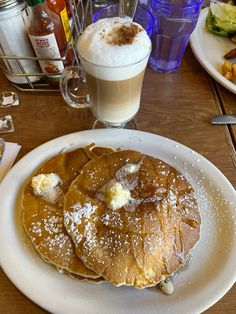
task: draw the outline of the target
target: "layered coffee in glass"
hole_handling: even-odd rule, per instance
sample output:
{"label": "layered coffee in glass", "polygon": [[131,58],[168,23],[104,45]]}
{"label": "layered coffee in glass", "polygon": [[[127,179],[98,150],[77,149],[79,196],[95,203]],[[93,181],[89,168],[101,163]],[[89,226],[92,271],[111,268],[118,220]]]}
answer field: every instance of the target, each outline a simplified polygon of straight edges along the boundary
{"label": "layered coffee in glass", "polygon": [[[96,119],[107,127],[122,127],[135,116],[139,109],[142,86],[145,70],[151,50],[151,42],[145,30],[139,24],[131,22],[126,18],[108,18],[102,19],[87,27],[79,39],[77,46],[82,67],[85,73],[89,97],[89,105]],[[64,74],[71,69],[69,68],[63,73],[61,85],[63,94],[68,74]]]}

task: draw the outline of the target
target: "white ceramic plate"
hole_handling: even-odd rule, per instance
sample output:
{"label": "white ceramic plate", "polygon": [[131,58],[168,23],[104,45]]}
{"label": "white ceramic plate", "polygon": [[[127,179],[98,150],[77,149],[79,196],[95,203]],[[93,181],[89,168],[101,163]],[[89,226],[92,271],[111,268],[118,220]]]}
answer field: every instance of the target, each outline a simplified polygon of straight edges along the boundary
{"label": "white ceramic plate", "polygon": [[225,60],[223,56],[232,49],[236,47],[229,39],[212,33],[207,29],[206,25],[206,17],[208,12],[208,8],[206,8],[201,11],[197,25],[190,39],[190,44],[192,49],[195,56],[206,71],[219,83],[231,92],[236,93],[236,84],[228,80],[223,76],[221,72],[221,68]]}
{"label": "white ceramic plate", "polygon": [[[153,134],[129,130],[90,130],[64,136],[51,141],[35,149],[19,161],[11,170],[0,185],[0,262],[3,269],[9,278],[25,295],[45,309],[57,314],[92,313],[110,314],[133,313],[138,314],[149,313],[197,313],[202,312],[219,300],[230,288],[234,284],[236,276],[235,262],[236,258],[235,208],[236,200],[236,192],[221,172],[207,160],[187,147],[165,138]],[[188,177],[193,185],[197,195],[202,217],[201,239],[193,250],[190,262],[174,280],[175,292],[172,296],[167,296],[161,293],[157,288],[145,289],[140,291],[129,287],[116,288],[107,283],[97,285],[90,283],[80,282],[56,271],[53,267],[43,262],[34,250],[23,232],[20,220],[19,201],[23,184],[41,163],[50,157],[58,153],[65,147],[69,149],[74,146],[83,146],[93,142],[103,146],[131,148],[159,158],[171,164]]]}

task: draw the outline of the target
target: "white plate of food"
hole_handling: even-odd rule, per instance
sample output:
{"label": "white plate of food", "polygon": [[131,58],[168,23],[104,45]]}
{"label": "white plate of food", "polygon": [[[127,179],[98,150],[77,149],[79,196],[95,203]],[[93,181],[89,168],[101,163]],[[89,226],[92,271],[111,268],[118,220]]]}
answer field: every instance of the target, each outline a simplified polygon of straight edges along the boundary
{"label": "white plate of food", "polygon": [[234,43],[227,37],[220,36],[210,32],[206,26],[206,19],[209,9],[205,7],[201,12],[195,29],[190,38],[190,44],[193,52],[195,56],[199,62],[208,73],[220,84],[233,93],[236,93],[236,84],[230,81],[223,76],[222,71],[222,66],[225,60],[224,55],[232,49],[236,47]]}
{"label": "white plate of food", "polygon": [[[0,261],[2,269],[19,290],[34,302],[43,308],[53,313],[118,313],[190,313],[197,313],[202,312],[218,301],[234,284],[236,277],[235,261],[236,257],[236,217],[235,213],[236,193],[233,187],[221,172],[211,163],[202,156],[189,148],[169,139],[154,134],[130,130],[102,130],[90,130],[71,134],[55,139],[40,146],[22,158],[10,171],[0,185],[1,202],[0,207]],[[60,153],[62,149],[70,150],[74,147],[82,147],[91,143],[114,148],[126,148],[133,149],[152,156],[157,157],[171,165],[179,171],[191,182],[197,198],[202,219],[200,240],[191,252],[191,258],[174,280],[175,293],[170,296],[165,295],[156,287],[139,290],[129,287],[115,287],[107,283],[96,284],[79,281],[59,272],[53,267],[42,260],[33,248],[22,227],[20,207],[19,205],[24,184],[40,165],[49,158]]]}

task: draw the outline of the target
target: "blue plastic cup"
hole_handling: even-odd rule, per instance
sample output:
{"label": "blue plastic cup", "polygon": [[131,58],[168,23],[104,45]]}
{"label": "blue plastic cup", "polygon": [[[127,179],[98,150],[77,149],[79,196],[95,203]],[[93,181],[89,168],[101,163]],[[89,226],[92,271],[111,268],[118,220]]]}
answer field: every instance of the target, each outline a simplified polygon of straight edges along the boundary
{"label": "blue plastic cup", "polygon": [[[150,11],[146,8],[144,6],[138,5],[136,11],[134,18],[134,21],[142,26],[146,31],[150,38],[152,35],[152,33],[154,25],[154,21],[155,21],[154,17]],[[98,20],[103,19],[101,18],[115,17],[119,15],[119,4],[110,4],[100,9],[94,14],[93,18],[93,22],[95,22]]]}
{"label": "blue plastic cup", "polygon": [[183,55],[191,34],[196,26],[200,10],[204,0],[149,0],[149,8],[155,18],[155,23],[152,38],[152,52],[149,60],[149,64],[153,70],[160,72],[171,72],[176,70],[179,68]]}

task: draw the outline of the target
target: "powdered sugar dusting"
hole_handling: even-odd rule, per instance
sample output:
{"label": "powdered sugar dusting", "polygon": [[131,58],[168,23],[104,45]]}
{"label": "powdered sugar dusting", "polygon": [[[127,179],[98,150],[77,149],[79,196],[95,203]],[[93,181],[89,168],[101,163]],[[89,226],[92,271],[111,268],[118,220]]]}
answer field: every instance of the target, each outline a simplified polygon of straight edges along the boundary
{"label": "powdered sugar dusting", "polygon": [[60,233],[62,232],[63,224],[63,218],[62,216],[58,216],[54,215],[46,218],[41,219],[40,221],[32,222],[31,227],[29,230],[33,233],[40,237],[46,232],[52,235],[55,234]]}
{"label": "powdered sugar dusting", "polygon": [[32,232],[33,233],[39,237],[43,236],[42,235],[41,222],[39,221],[35,222],[34,223],[33,221],[32,226],[30,229]]}
{"label": "powdered sugar dusting", "polygon": [[70,263],[70,259],[72,254],[73,254],[73,247],[70,239],[69,236],[63,233],[59,233],[52,236],[48,236],[41,242],[35,247],[41,252],[43,250],[45,256],[50,256],[51,259],[53,255],[55,259],[62,258],[63,258],[64,262],[69,263]]}
{"label": "powdered sugar dusting", "polygon": [[[44,208],[43,212],[47,213],[47,217],[41,218],[38,222],[37,219],[39,216],[38,214],[34,214],[34,220],[31,224],[29,231],[34,237],[31,236],[32,241],[35,243],[37,249],[40,253],[44,259],[47,259],[52,262],[57,261],[59,259],[63,259],[64,263],[69,264],[70,262],[70,258],[73,253],[73,246],[71,240],[67,234],[64,228],[63,221],[63,216],[52,214],[48,212],[48,208]],[[60,266],[68,267],[64,264]]]}
{"label": "powdered sugar dusting", "polygon": [[75,205],[71,206],[72,211],[64,211],[64,223],[73,239],[78,243],[82,240],[83,236],[80,232],[79,232],[77,227],[82,223],[82,219],[84,219],[88,220],[91,216],[96,210],[97,208],[98,207],[87,202],[82,207],[80,203],[76,203]]}
{"label": "powdered sugar dusting", "polygon": [[[204,174],[204,170],[200,168],[199,159],[194,153],[193,155],[195,159],[192,163],[184,162],[184,175],[192,185],[194,189],[195,193],[201,213],[202,221],[202,232],[204,229],[204,235],[201,236],[201,240],[207,241],[207,239],[217,238],[219,234],[224,234],[225,237],[228,233],[228,236],[233,239],[233,234],[236,234],[236,215],[229,210],[232,205],[229,200],[226,199],[224,191],[219,189],[216,184],[216,183],[212,181]],[[227,241],[224,245],[224,250],[231,250],[233,243],[232,241]],[[191,206],[191,201],[192,197],[189,197],[189,199],[184,201]],[[192,166],[196,162],[197,162],[196,168]]]}
{"label": "powdered sugar dusting", "polygon": [[139,170],[142,164],[142,161],[136,164],[127,163],[123,165],[120,169],[117,170],[116,175],[117,182],[121,183],[125,188],[131,191],[135,189],[137,185],[137,178],[135,175]]}
{"label": "powdered sugar dusting", "polygon": [[53,216],[46,220],[46,219],[43,220],[44,224],[44,229],[50,234],[58,233],[61,232],[61,228],[63,227],[63,218],[58,216]]}

